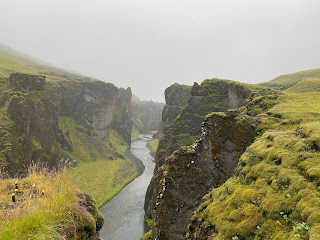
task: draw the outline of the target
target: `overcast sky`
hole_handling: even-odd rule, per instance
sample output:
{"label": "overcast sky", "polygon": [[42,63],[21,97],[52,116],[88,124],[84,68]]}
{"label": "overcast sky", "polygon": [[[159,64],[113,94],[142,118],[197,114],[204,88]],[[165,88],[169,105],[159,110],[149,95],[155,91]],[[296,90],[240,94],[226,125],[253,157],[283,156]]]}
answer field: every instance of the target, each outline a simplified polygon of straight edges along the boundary
{"label": "overcast sky", "polygon": [[190,85],[208,78],[222,78],[251,83],[256,83],[270,80],[279,75],[313,68],[320,68],[320,0],[86,0],[0,0],[0,41],[18,50],[62,68],[68,69],[112,83],[119,87],[131,87],[135,95],[142,99],[158,101],[164,101],[163,95],[165,88],[176,82]]}

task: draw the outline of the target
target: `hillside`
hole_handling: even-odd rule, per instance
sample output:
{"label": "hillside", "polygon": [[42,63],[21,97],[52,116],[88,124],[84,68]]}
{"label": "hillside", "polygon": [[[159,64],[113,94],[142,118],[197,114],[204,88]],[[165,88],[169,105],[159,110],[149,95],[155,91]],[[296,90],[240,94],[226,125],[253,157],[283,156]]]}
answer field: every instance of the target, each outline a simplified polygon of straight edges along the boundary
{"label": "hillside", "polygon": [[316,92],[320,91],[320,69],[311,69],[313,70],[308,70],[294,73],[290,74],[282,75],[270,81],[263,83],[260,84],[260,85],[269,87],[274,88],[278,90],[280,90],[286,93],[297,93]]}

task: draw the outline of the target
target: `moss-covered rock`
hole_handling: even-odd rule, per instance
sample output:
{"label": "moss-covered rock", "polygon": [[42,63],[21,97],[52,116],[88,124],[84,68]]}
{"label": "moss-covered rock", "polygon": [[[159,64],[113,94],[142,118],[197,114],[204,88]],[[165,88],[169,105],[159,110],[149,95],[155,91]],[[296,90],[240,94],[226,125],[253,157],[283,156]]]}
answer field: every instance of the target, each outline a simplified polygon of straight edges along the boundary
{"label": "moss-covered rock", "polygon": [[57,141],[58,123],[56,120],[58,117],[58,112],[53,111],[48,98],[45,92],[45,77],[32,75],[18,74],[11,74],[8,85],[2,89],[1,95],[2,109],[2,118],[0,123],[3,134],[1,136],[1,143],[2,153],[1,151],[2,164],[9,173],[14,174],[20,174],[24,175],[27,172],[26,167],[32,163],[41,164],[45,166],[52,167],[57,166],[58,162],[58,145]]}

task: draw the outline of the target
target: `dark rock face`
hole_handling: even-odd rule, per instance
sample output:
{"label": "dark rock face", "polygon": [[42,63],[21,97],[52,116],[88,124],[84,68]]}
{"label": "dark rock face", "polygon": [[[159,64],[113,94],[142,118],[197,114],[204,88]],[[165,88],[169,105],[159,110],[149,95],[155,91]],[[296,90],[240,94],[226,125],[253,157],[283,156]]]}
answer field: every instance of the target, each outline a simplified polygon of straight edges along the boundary
{"label": "dark rock face", "polygon": [[[160,139],[155,158],[155,172],[164,162],[166,154],[166,149],[171,136],[172,124],[183,108],[188,102],[190,95],[191,87],[186,85],[182,85],[175,83],[166,89],[165,92],[166,105],[163,107],[162,114],[162,118],[161,127],[159,131],[161,131],[163,136]],[[148,187],[145,199],[145,204],[144,209],[145,207],[146,218],[152,218],[151,213],[151,209],[153,198],[153,189],[154,179],[152,179]]]}
{"label": "dark rock face", "polygon": [[[187,106],[182,111],[179,118],[175,119],[172,129],[170,141],[169,140],[166,152],[166,157],[168,157],[177,149],[182,146],[191,144],[200,134],[201,130],[200,126],[206,115],[212,112],[222,112],[231,109],[236,109],[244,105],[245,99],[250,96],[250,91],[242,85],[235,82],[216,79],[206,80],[199,85],[195,83],[191,91],[191,96]],[[187,133],[190,136],[186,136]]]}
{"label": "dark rock face", "polygon": [[112,128],[114,128],[124,139],[130,146],[131,144],[132,122],[132,112],[131,101],[132,95],[131,88],[127,88],[127,89],[120,88],[118,94],[116,102],[115,110],[112,122]]}
{"label": "dark rock face", "polygon": [[255,121],[251,118],[237,111],[230,111],[225,114],[213,114],[205,119],[202,129],[201,138],[191,146],[182,148],[176,152],[166,160],[162,167],[161,166],[155,174],[153,192],[155,193],[152,211],[152,216],[154,220],[155,226],[153,230],[153,239],[184,239],[186,231],[187,225],[192,214],[201,201],[203,196],[215,187],[219,186],[232,175],[240,157],[247,147],[253,141],[255,134]]}

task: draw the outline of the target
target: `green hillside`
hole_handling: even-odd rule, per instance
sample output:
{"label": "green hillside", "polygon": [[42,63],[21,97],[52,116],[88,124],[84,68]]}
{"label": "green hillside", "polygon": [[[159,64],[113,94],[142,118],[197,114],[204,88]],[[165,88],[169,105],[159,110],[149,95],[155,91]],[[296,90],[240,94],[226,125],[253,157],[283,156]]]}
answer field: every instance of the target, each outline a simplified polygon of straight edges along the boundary
{"label": "green hillside", "polygon": [[320,69],[310,69],[312,70],[308,70],[294,73],[290,74],[282,75],[270,81],[263,83],[259,84],[261,85],[274,88],[278,90],[280,90],[286,93],[299,93],[312,92],[316,92],[320,91]]}

